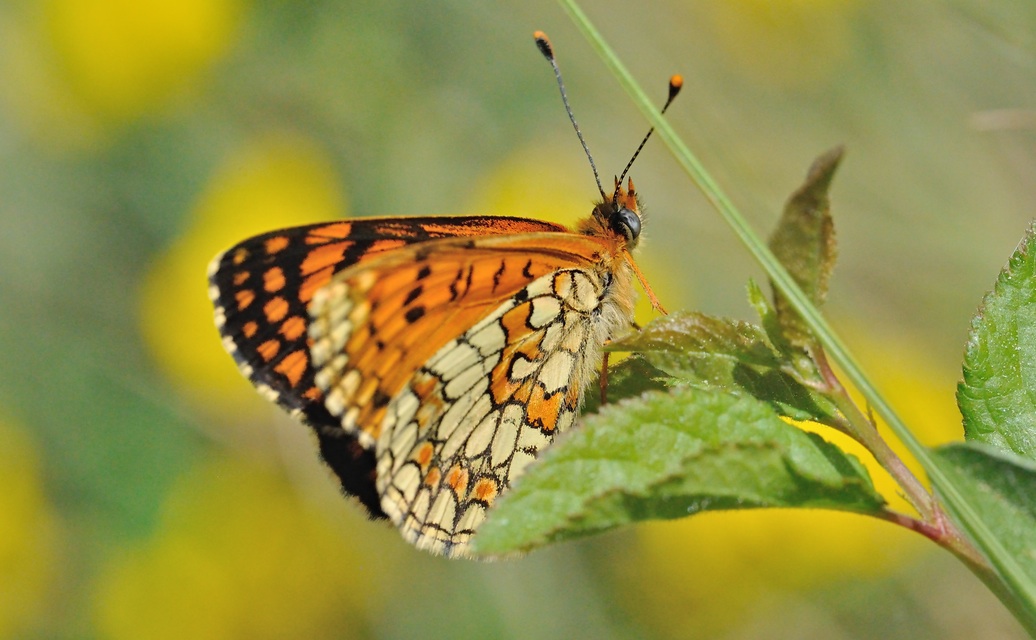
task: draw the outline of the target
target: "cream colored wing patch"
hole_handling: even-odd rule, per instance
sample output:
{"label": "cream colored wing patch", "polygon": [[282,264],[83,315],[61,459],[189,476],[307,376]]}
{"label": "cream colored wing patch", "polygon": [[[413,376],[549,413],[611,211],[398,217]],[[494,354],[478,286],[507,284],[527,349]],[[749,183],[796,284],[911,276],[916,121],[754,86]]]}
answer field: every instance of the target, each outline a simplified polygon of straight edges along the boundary
{"label": "cream colored wing patch", "polygon": [[382,507],[408,540],[420,548],[448,555],[465,555],[468,542],[498,495],[503,492],[556,436],[572,425],[581,404],[583,390],[602,356],[599,313],[604,287],[597,274],[572,268],[539,278],[459,337],[444,345],[413,377],[410,383],[390,402],[376,450],[378,490]]}

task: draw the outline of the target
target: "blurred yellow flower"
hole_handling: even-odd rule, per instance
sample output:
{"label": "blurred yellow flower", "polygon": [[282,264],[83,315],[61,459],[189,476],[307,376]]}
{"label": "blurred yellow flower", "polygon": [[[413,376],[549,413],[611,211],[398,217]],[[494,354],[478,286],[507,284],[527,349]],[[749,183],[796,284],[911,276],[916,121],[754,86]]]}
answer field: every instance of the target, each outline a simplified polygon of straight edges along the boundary
{"label": "blurred yellow flower", "polygon": [[[652,523],[636,528],[636,548],[618,568],[631,600],[630,609],[668,638],[688,637],[688,629],[695,629],[695,637],[728,631],[767,598],[779,598],[781,592],[813,590],[840,581],[889,575],[933,546],[917,534],[871,518],[819,510],[764,510],[709,514],[672,522]],[[849,334],[878,385],[923,442],[932,444],[960,438],[960,419],[955,408],[953,381],[942,381],[918,343],[892,337],[879,342],[874,337],[862,337],[850,328]],[[877,488],[897,510],[909,511],[909,505],[897,494],[895,482],[853,441],[824,427],[805,426],[856,455],[868,467]]]}
{"label": "blurred yellow flower", "polygon": [[142,330],[147,343],[161,367],[176,382],[212,412],[233,415],[247,409],[258,410],[267,406],[238,372],[231,358],[224,352],[213,319],[212,308],[207,295],[206,267],[216,253],[249,236],[283,227],[342,218],[347,208],[332,163],[312,142],[299,138],[284,136],[260,140],[228,159],[196,203],[185,232],[163,255],[158,256],[144,280],[141,298]]}
{"label": "blurred yellow flower", "polygon": [[784,87],[804,86],[826,79],[852,49],[852,24],[861,3],[857,0],[713,0],[701,6],[726,56],[743,71],[762,81]]}
{"label": "blurred yellow flower", "polygon": [[47,0],[41,3],[18,3],[0,18],[0,74],[6,81],[0,85],[0,99],[22,129],[32,135],[35,141],[60,150],[89,148],[104,140],[111,125],[123,123],[164,107],[175,98],[190,94],[205,72],[231,48],[245,12],[245,0]]}
{"label": "blurred yellow flower", "polygon": [[101,116],[114,119],[129,119],[164,103],[169,97],[182,90],[231,46],[242,12],[241,0],[48,0],[46,7],[46,28],[60,66],[70,84],[89,110]]}
{"label": "blurred yellow flower", "polygon": [[125,553],[103,571],[96,590],[95,619],[101,636],[114,639],[159,638],[181,639],[346,638],[362,635],[353,631],[364,627],[362,611],[369,601],[377,601],[377,563],[366,563],[351,546],[345,531],[295,492],[282,475],[269,468],[243,460],[224,458],[200,466],[177,483],[164,506],[162,520],[151,540],[134,551]]}
{"label": "blurred yellow flower", "polygon": [[25,433],[8,423],[0,421],[0,498],[0,638],[21,637],[43,613],[48,604],[48,594],[57,572],[57,545],[59,533],[58,520],[44,493],[37,452]]}

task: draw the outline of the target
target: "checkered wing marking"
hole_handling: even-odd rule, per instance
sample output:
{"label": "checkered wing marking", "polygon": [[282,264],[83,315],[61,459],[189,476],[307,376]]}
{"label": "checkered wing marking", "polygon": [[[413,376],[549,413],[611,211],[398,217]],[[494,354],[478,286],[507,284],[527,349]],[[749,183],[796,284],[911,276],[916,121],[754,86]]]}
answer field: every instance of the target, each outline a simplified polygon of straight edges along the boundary
{"label": "checkered wing marking", "polygon": [[563,227],[545,222],[506,217],[467,217],[369,218],[304,226],[270,232],[245,240],[215,257],[209,267],[210,294],[224,347],[259,392],[314,428],[320,440],[321,454],[339,476],[347,493],[357,495],[374,516],[382,515],[373,482],[374,460],[370,446],[361,446],[355,435],[341,431],[339,418],[331,415],[324,405],[322,392],[314,383],[314,373],[309,354],[309,316],[306,308],[315,293],[330,282],[336,273],[395,250],[447,238],[519,233],[564,231]]}
{"label": "checkered wing marking", "polygon": [[[632,315],[632,274],[604,238],[567,234],[536,235],[484,240],[455,252],[441,245],[431,258],[406,265],[387,264],[345,272],[316,296],[310,308],[314,363],[318,366],[317,384],[326,391],[330,412],[342,417],[345,430],[359,430],[360,441],[376,442],[377,484],[383,510],[415,546],[450,555],[461,555],[492,502],[552,438],[572,424],[581,402],[583,389],[600,361],[602,344],[614,333],[627,329]],[[390,284],[391,278],[426,284],[438,273],[447,274],[427,291]],[[383,300],[393,300],[384,319],[375,319]]]}
{"label": "checkered wing marking", "polygon": [[215,310],[215,320],[226,348],[242,371],[263,395],[274,401],[294,415],[312,423],[314,417],[321,417],[322,395],[313,382],[313,372],[308,353],[308,305],[316,291],[331,281],[335,273],[397,249],[443,238],[504,234],[565,231],[564,227],[546,222],[506,217],[427,217],[415,218],[362,219],[304,226],[266,233],[244,241],[215,257],[209,267],[210,294]]}

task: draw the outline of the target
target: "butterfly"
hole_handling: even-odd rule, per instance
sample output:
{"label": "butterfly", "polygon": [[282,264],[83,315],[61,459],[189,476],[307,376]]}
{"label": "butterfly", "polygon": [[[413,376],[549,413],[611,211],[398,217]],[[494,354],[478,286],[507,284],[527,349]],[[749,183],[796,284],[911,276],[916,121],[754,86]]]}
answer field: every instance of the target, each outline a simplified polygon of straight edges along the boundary
{"label": "butterfly", "polygon": [[[210,295],[223,345],[259,392],[314,429],[323,459],[337,475],[345,493],[356,496],[374,518],[387,517],[415,547],[450,556],[469,556],[470,542],[489,509],[533,460],[576,420],[586,387],[595,379],[606,342],[632,328],[636,278],[659,310],[660,306],[631,257],[642,230],[640,204],[631,178],[624,188],[618,177],[612,195],[604,195],[574,231],[554,223],[522,218],[487,216],[363,218],[277,230],[244,240],[214,258],[209,267]],[[557,71],[547,38],[537,31],[537,43]]]}

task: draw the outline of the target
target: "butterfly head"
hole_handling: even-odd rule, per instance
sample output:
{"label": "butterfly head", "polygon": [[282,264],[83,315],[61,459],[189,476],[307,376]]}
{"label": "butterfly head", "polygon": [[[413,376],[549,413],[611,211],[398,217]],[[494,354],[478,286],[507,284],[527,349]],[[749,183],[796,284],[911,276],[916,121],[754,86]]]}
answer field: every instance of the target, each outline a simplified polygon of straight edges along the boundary
{"label": "butterfly head", "polygon": [[617,181],[612,197],[601,202],[596,206],[591,217],[590,224],[598,230],[613,234],[624,240],[626,247],[630,249],[634,248],[638,242],[642,227],[642,221],[639,204],[633,183],[630,178],[626,189]]}

